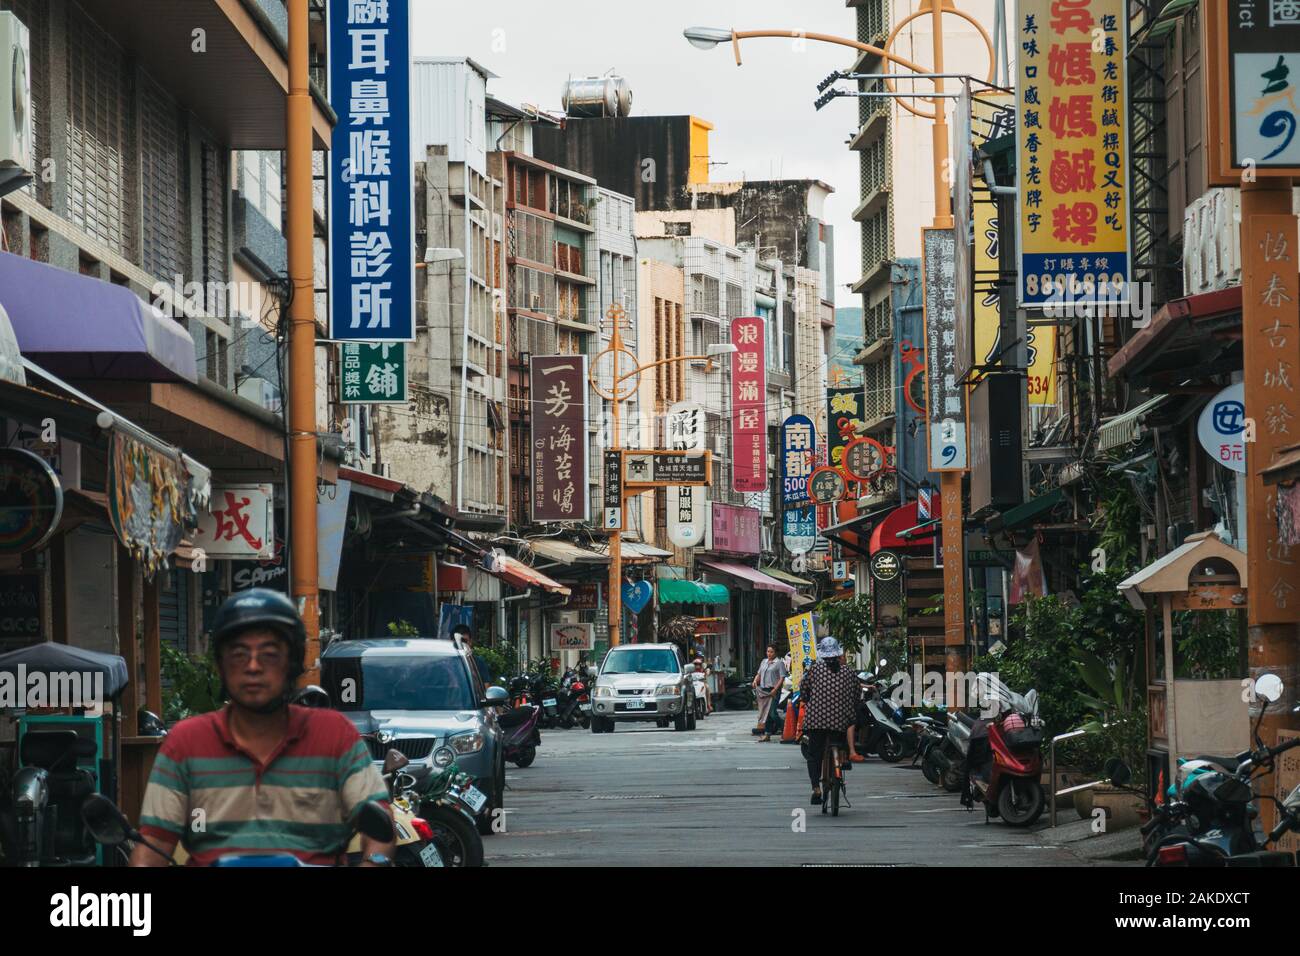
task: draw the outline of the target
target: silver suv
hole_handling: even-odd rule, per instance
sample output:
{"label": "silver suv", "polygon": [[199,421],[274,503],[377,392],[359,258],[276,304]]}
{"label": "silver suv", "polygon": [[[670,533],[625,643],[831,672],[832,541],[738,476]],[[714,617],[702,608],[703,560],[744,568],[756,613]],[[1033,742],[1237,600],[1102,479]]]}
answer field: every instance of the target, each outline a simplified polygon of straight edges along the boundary
{"label": "silver suv", "polygon": [[671,722],[677,731],[693,730],[695,726],[693,681],[684,675],[684,666],[677,646],[669,643],[653,644],[627,644],[610,649],[603,660],[594,688],[591,727],[593,733],[613,732],[618,721],[653,721],[663,728]]}

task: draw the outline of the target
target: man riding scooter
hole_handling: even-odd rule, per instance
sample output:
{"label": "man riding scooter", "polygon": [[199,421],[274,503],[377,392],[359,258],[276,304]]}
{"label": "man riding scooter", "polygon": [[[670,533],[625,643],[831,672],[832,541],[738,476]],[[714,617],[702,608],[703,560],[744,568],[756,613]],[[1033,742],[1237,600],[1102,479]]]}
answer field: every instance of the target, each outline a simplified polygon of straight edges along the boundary
{"label": "man riding scooter", "polygon": [[[305,630],[295,604],[287,595],[267,589],[253,589],[233,595],[217,609],[210,639],[227,704],[223,709],[183,720],[163,739],[145,792],[139,831],[162,852],[138,843],[131,854],[131,866],[168,866],[176,842],[184,842],[190,865],[209,865],[223,855],[239,853],[288,853],[309,864],[334,864],[333,850],[344,843],[363,805],[374,801],[387,809],[388,790],[353,724],[339,712],[289,704],[296,679],[304,672]],[[390,865],[394,845],[363,836],[361,866]],[[320,768],[304,776],[303,767]]]}
{"label": "man riding scooter", "polygon": [[694,671],[692,678],[696,685],[697,693],[702,691],[706,706],[706,715],[714,713],[711,699],[711,692],[708,685],[708,679],[710,671],[702,657],[696,657],[693,663]]}

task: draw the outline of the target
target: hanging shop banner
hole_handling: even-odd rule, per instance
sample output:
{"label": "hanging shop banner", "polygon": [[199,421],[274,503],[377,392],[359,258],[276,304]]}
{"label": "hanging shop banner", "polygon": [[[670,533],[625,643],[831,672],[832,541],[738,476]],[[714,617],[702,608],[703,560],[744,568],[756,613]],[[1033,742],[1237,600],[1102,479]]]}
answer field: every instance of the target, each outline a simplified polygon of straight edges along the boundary
{"label": "hanging shop banner", "polygon": [[0,554],[15,555],[38,549],[44,545],[54,533],[61,519],[63,507],[63,489],[57,475],[44,459],[33,452],[17,448],[0,448]]}
{"label": "hanging shop banner", "polygon": [[816,640],[814,616],[810,612],[786,618],[787,635],[790,652],[792,685],[797,690],[802,680],[803,672],[816,660]]}
{"label": "hanging shop banner", "polygon": [[[815,519],[817,531],[831,526],[834,522],[833,516],[833,505],[827,504],[820,504],[815,507],[816,514]],[[814,458],[814,471],[818,468],[827,464],[829,453],[829,446],[824,433],[819,432],[816,445],[816,450]],[[830,541],[818,534],[813,549],[813,561],[824,561],[830,550]],[[828,424],[834,420],[827,418]],[[828,408],[830,402],[828,397]]]}
{"label": "hanging shop banner", "polygon": [[1017,109],[1022,121],[1017,124],[1019,303],[1026,307],[1060,308],[1071,302],[1129,302],[1130,254],[1126,56],[1127,52],[1127,11],[1123,0],[1017,0]]}
{"label": "hanging shop banner", "polygon": [[738,349],[732,355],[731,404],[731,429],[733,464],[733,491],[744,493],[764,492],[767,488],[767,462],[765,323],[762,317],[739,317],[732,319],[730,328],[731,342]]}
{"label": "hanging shop banner", "polygon": [[678,547],[687,548],[698,546],[704,541],[707,519],[705,503],[705,489],[701,486],[691,486],[669,485],[666,490],[667,530],[669,540]]}
{"label": "hanging shop banner", "polygon": [[[1281,448],[1295,443],[1292,428],[1300,407],[1295,395],[1297,369],[1293,366],[1299,286],[1297,221],[1295,215],[1255,215],[1242,224],[1242,326],[1244,393],[1244,413],[1255,421],[1255,440],[1247,445],[1248,473],[1246,529],[1248,569],[1248,610],[1253,623],[1282,624],[1300,621],[1300,599],[1295,578],[1296,552],[1281,540],[1277,524],[1277,486],[1264,486],[1261,471],[1270,465]],[[1247,235],[1260,238],[1247,242]]]}
{"label": "hanging shop banner", "polygon": [[345,342],[340,344],[340,403],[347,404],[405,403],[408,399],[406,344],[401,342],[380,344]]}
{"label": "hanging shop banner", "polygon": [[1300,3],[1290,0],[1209,0],[1201,16],[1205,24],[1205,55],[1208,65],[1210,129],[1218,135],[1205,141],[1217,146],[1219,171],[1239,185],[1242,171],[1249,170],[1256,176],[1300,176],[1300,136],[1296,135],[1300,117],[1297,90],[1300,74]]}
{"label": "hanging shop banner", "polygon": [[329,0],[329,100],[340,121],[334,126],[330,155],[330,339],[400,342],[414,340],[415,227],[411,135],[411,13],[409,0]]}
{"label": "hanging shop banner", "polygon": [[532,404],[531,420],[532,494],[532,516],[534,521],[586,521],[589,516],[589,497],[587,483],[588,437],[587,433],[588,361],[586,355],[533,356],[530,364]]}
{"label": "hanging shop banner", "polygon": [[827,389],[828,422],[826,463],[834,467],[841,465],[843,460],[843,449],[857,437],[857,429],[865,424],[865,394],[862,386]]}
{"label": "hanging shop banner", "polygon": [[624,529],[623,486],[622,480],[623,464],[623,454],[621,450],[607,449],[604,454],[604,491],[603,526],[604,530],[620,530]]}
{"label": "hanging shop banner", "polygon": [[869,437],[864,437],[852,440],[843,450],[843,470],[849,477],[867,483],[887,466],[887,455],[885,447],[879,442]]}
{"label": "hanging shop banner", "polygon": [[782,524],[784,544],[787,550],[793,554],[804,554],[812,550],[817,540],[816,510],[812,507],[788,507],[783,512]]}
{"label": "hanging shop banner", "polygon": [[207,558],[248,560],[273,558],[275,543],[273,486],[269,483],[213,486],[209,509],[199,515],[198,526],[192,536],[193,546],[196,552],[201,549]]}
{"label": "hanging shop banner", "polygon": [[550,628],[550,648],[551,652],[594,650],[594,623],[571,623],[569,624],[553,624]]}
{"label": "hanging shop banner", "polygon": [[807,483],[814,467],[816,436],[815,427],[811,419],[803,415],[791,415],[786,418],[781,427],[782,504],[787,507],[808,501]]}
{"label": "hanging shop banner", "polygon": [[318,554],[318,586],[321,590],[336,591],[347,523],[348,507],[352,485],[350,481],[338,480],[333,488],[327,488],[325,493],[318,492],[317,514],[318,532],[317,536]]}
{"label": "hanging shop banner", "polygon": [[665,419],[664,448],[682,451],[704,451],[706,439],[706,418],[704,410],[700,405],[688,402],[678,402],[670,407]]}
{"label": "hanging shop banner", "polygon": [[966,387],[955,371],[955,295],[954,234],[953,229],[923,228],[922,290],[927,370],[928,465],[931,471],[965,471],[968,466],[968,431]]}
{"label": "hanging shop banner", "polygon": [[[114,431],[110,450],[108,483],[110,521],[119,539],[150,579],[177,548],[185,532],[196,527],[208,512],[209,503],[219,500],[210,491],[210,483],[205,477],[201,483],[183,465],[121,432]],[[196,548],[202,544],[194,539]]]}
{"label": "hanging shop banner", "polygon": [[[1223,389],[1205,406],[1198,419],[1198,438],[1202,446],[1213,460],[1238,473],[1246,473],[1245,416],[1244,384],[1238,383]],[[1276,413],[1276,406],[1269,411]]]}

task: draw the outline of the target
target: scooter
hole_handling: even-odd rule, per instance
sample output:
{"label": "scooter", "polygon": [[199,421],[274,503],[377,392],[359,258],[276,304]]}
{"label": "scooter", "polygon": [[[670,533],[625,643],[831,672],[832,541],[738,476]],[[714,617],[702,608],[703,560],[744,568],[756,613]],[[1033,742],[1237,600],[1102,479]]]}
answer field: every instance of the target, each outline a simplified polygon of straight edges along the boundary
{"label": "scooter", "polygon": [[704,672],[692,670],[689,675],[694,687],[694,712],[697,720],[704,719],[708,714],[708,706],[706,701],[707,677]]}
{"label": "scooter", "polygon": [[575,670],[570,670],[565,676],[562,686],[562,695],[558,718],[560,726],[566,729],[571,728],[576,724],[585,729],[589,726],[590,720],[591,701],[587,689],[586,677]]}
{"label": "scooter", "polygon": [[21,765],[12,779],[4,821],[6,858],[10,865],[23,867],[93,865],[95,861],[94,841],[80,825],[78,816],[79,800],[95,792],[95,778],[92,772],[78,767],[78,761],[96,753],[95,741],[78,736],[72,729],[46,731],[30,731],[23,736],[20,755]]}
{"label": "scooter", "polygon": [[1037,713],[1037,693],[1032,689],[1023,697],[996,683],[995,688],[999,706],[999,716],[973,729],[967,763],[967,786],[962,798],[963,804],[969,808],[977,801],[983,804],[987,819],[999,816],[1007,825],[1022,827],[1032,825],[1045,809],[1046,801],[1041,783],[1042,763],[1042,722]]}
{"label": "scooter", "polygon": [[875,753],[885,762],[896,763],[913,752],[917,742],[916,730],[904,726],[905,713],[889,699],[898,684],[881,687],[878,676],[863,671],[857,675],[862,688],[855,734],[856,749],[861,753]]}
{"label": "scooter", "polygon": [[514,763],[520,768],[526,768],[534,762],[541,737],[538,728],[540,717],[540,709],[536,706],[525,703],[506,711],[498,716],[498,725],[505,731],[504,754],[506,760]]}

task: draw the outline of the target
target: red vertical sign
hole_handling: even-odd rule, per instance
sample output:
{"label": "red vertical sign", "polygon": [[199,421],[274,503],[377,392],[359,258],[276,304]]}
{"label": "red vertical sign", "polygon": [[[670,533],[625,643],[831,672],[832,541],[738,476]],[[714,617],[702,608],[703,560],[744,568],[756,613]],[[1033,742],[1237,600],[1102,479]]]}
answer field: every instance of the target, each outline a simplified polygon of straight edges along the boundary
{"label": "red vertical sign", "polygon": [[765,323],[761,317],[739,317],[732,320],[730,330],[731,340],[738,350],[732,354],[731,400],[732,404],[731,430],[733,462],[733,490],[742,493],[764,492],[767,487],[767,461]]}
{"label": "red vertical sign", "polygon": [[530,414],[532,445],[532,516],[534,521],[588,520],[589,514],[589,497],[587,483],[587,357],[582,355],[533,356],[530,367],[532,403]]}

